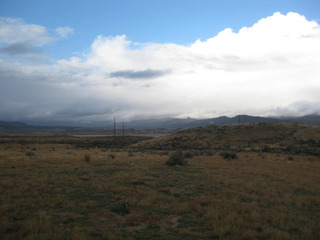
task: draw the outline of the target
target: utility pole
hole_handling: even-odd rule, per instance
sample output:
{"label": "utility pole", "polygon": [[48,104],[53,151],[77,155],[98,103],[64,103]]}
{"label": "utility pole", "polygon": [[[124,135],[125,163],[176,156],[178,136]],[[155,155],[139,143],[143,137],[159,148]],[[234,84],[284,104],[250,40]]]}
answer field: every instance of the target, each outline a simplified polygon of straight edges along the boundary
{"label": "utility pole", "polygon": [[114,143],[116,140],[116,119],[114,115]]}
{"label": "utility pole", "polygon": [[125,133],[124,122],[122,122],[122,130],[123,142],[125,138],[124,139]]}

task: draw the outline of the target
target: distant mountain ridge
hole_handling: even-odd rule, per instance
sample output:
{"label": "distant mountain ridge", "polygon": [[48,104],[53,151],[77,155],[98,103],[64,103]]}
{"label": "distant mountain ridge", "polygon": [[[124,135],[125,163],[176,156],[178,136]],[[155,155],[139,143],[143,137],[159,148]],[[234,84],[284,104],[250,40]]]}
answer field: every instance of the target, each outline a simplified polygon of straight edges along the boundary
{"label": "distant mountain ridge", "polygon": [[[311,125],[320,126],[320,115],[311,115],[299,117],[291,117],[273,118],[245,115],[238,115],[234,117],[221,116],[216,118],[203,119],[183,118],[176,118],[150,119],[144,120],[137,120],[123,123],[126,129],[186,129],[205,126],[216,125],[230,125],[234,124],[257,123],[268,123],[283,122],[304,124]],[[80,125],[74,124],[74,126],[53,126],[55,125],[47,126],[41,126],[28,124],[21,122],[12,122],[0,121],[0,133],[13,132],[18,132],[22,131],[26,132],[31,131],[52,131],[59,132],[75,128],[107,128],[111,129],[114,127],[113,122],[109,121],[88,125]],[[117,125],[118,129],[122,128],[122,123]]]}
{"label": "distant mountain ridge", "polygon": [[264,123],[284,122],[295,123],[320,126],[320,115],[311,115],[300,117],[293,117],[273,118],[269,118],[256,116],[242,115],[238,115],[234,117],[229,117],[223,116],[215,118],[205,119],[197,119],[187,118],[181,119],[175,118],[171,118],[148,120],[133,121],[126,123],[125,122],[126,128],[146,129],[159,128],[168,128],[170,129],[183,128],[181,129],[213,125],[227,125],[234,124],[255,123],[259,123],[266,122]]}
{"label": "distant mountain ridge", "polygon": [[0,128],[24,128],[29,126],[25,123],[21,122],[12,122],[0,121]]}
{"label": "distant mountain ridge", "polygon": [[35,133],[33,132],[44,133],[53,132],[57,133],[58,132],[62,132],[68,129],[74,129],[71,127],[67,127],[47,126],[42,126],[30,125],[23,122],[13,121],[15,122],[0,121],[0,134],[3,133],[11,133],[15,134],[16,132],[17,134],[24,133]]}

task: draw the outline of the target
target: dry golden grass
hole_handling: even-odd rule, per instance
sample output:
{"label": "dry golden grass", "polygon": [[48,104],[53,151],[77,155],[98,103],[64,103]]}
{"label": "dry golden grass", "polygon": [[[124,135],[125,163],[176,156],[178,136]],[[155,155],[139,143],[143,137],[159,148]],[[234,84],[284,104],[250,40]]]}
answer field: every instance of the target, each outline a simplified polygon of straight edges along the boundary
{"label": "dry golden grass", "polygon": [[180,149],[191,149],[206,150],[210,149],[221,150],[274,152],[281,153],[281,152],[292,153],[306,153],[320,156],[319,146],[320,138],[320,127],[285,123],[261,123],[257,124],[226,125],[222,126],[209,126],[186,130],[173,135],[161,138],[136,143],[135,147],[142,149],[175,150]]}
{"label": "dry golden grass", "polygon": [[[28,144],[12,142],[0,144],[0,219],[0,239],[6,240],[21,239],[177,239],[320,239],[320,164],[319,157],[310,155],[290,155],[279,153],[269,153],[247,152],[237,153],[239,159],[228,161],[218,154],[211,156],[196,156],[188,160],[189,165],[172,167],[165,165],[168,155],[153,152],[117,151],[95,148],[86,149],[74,147],[70,144],[52,144],[43,142]],[[123,215],[116,211],[124,203],[128,204],[130,212]],[[85,154],[90,156],[90,162],[84,160]],[[35,156],[27,156],[26,152],[33,152]],[[111,153],[115,155],[114,159],[107,156]]]}

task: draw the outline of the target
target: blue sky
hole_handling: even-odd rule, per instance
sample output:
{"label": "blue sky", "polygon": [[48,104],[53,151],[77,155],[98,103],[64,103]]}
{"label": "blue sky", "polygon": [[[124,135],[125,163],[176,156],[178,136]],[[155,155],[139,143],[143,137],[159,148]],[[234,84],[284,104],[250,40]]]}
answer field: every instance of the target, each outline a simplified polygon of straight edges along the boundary
{"label": "blue sky", "polygon": [[16,120],[46,122],[95,122],[117,115],[125,119],[157,117],[190,117],[201,118],[223,115],[250,114],[267,116],[320,114],[318,90],[320,90],[317,65],[320,61],[319,44],[320,1],[314,0],[198,0],[111,0],[107,1],[93,0],[62,1],[58,0],[0,0],[0,112],[2,120]]}
{"label": "blue sky", "polygon": [[319,20],[320,1],[314,0],[217,0],[163,0],[159,1],[149,0],[33,0],[26,1],[16,0],[1,0],[0,16],[20,18],[26,22],[45,26],[49,29],[54,29],[59,26],[69,26],[74,29],[74,34],[64,41],[58,42],[51,46],[47,46],[48,51],[56,57],[69,57],[73,54],[85,51],[97,35],[112,36],[125,34],[131,41],[143,43],[148,42],[166,43],[189,44],[199,39],[203,40],[211,37],[226,28],[231,28],[236,31],[245,26],[250,26],[263,17],[269,16],[276,12],[286,13],[291,12],[297,12],[305,16],[310,20]]}

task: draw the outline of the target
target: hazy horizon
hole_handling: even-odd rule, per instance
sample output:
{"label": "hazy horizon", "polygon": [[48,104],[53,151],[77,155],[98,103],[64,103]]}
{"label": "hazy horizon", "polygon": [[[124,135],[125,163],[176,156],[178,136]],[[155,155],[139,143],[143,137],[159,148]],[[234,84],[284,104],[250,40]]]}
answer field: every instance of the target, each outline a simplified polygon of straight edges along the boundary
{"label": "hazy horizon", "polygon": [[[184,126],[184,124],[191,124],[190,126],[196,125],[200,122],[202,123],[198,126],[212,125],[210,124],[216,125],[212,122],[206,124],[205,122],[201,122],[202,121],[227,118],[224,123],[220,120],[215,123],[219,125],[223,124],[231,124],[229,121],[235,118],[236,123],[258,123],[258,118],[266,119],[267,123],[270,119],[278,121],[288,121],[294,123],[317,125],[319,120],[315,120],[320,117],[320,114],[313,114],[301,116],[259,116],[255,115],[239,114],[240,115],[221,116],[209,118],[198,118],[182,117],[178,118],[172,117],[145,118],[127,119],[123,119],[115,117],[107,119],[103,121],[80,122],[68,121],[10,121],[4,121],[0,118],[0,122],[9,123],[20,123],[27,124],[28,126],[51,127],[64,127],[105,128],[114,128],[114,120],[115,120],[117,128],[122,129],[123,127],[128,128],[149,128],[152,126],[156,126],[151,128],[158,128],[162,126],[165,127],[173,124],[174,128],[179,128]],[[256,122],[254,120],[256,117]]]}

